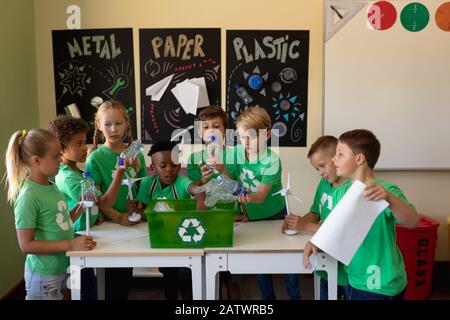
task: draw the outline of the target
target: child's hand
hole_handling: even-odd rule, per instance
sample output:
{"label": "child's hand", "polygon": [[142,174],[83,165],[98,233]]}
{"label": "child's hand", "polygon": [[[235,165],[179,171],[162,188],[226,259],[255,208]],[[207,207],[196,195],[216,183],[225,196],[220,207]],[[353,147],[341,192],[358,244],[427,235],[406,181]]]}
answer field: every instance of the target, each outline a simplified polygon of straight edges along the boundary
{"label": "child's hand", "polygon": [[117,171],[121,173],[123,173],[133,164],[127,159],[119,158],[117,162]]}
{"label": "child's hand", "polygon": [[305,225],[305,221],[302,217],[292,214],[287,214],[285,217],[283,225],[283,231],[287,230],[288,229],[301,231],[304,230]]}
{"label": "child's hand", "polygon": [[122,225],[123,226],[129,226],[141,223],[144,221],[142,219],[138,221],[134,222],[131,221],[127,218],[131,215],[127,213],[122,213],[124,214],[120,214],[120,217],[115,221],[118,223]]}
{"label": "child's hand", "polygon": [[70,241],[69,250],[70,251],[84,251],[91,250],[96,247],[96,243],[91,236],[80,236]]}
{"label": "child's hand", "polygon": [[251,193],[250,192],[249,188],[246,193],[240,195],[239,198],[239,202],[242,203],[248,203],[253,202],[254,195]]}
{"label": "child's hand", "polygon": [[233,219],[234,219],[234,222],[242,222],[244,223],[248,222],[248,216],[246,214],[243,214],[239,215],[235,215]]}
{"label": "child's hand", "polygon": [[363,193],[363,197],[364,196],[366,200],[374,200],[372,201],[380,200],[384,200],[388,201],[390,194],[382,185],[375,183],[374,183],[367,186],[366,187]]}
{"label": "child's hand", "polygon": [[309,256],[310,257],[313,253],[314,254],[316,255],[318,252],[318,248],[313,244],[309,241],[305,246],[303,254],[303,263],[306,269],[311,269],[312,267]]}
{"label": "child's hand", "polygon": [[210,169],[212,168],[201,163],[199,163],[199,167],[202,175],[202,182],[205,183],[209,181],[212,177],[214,174],[214,170]]}
{"label": "child's hand", "polygon": [[105,221],[103,216],[101,215],[100,215],[95,224],[97,225],[101,225]]}
{"label": "child's hand", "polygon": [[130,215],[131,214],[138,211],[138,204],[137,200],[127,200],[127,211]]}
{"label": "child's hand", "polygon": [[204,201],[197,201],[196,210],[202,210],[200,211],[208,210],[208,208],[205,204]]}

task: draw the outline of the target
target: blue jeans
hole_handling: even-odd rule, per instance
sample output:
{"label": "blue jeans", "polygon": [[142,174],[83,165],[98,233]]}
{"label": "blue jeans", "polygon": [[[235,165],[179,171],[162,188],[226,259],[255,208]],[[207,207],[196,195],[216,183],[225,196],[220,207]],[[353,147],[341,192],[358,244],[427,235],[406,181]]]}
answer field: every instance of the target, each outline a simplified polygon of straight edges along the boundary
{"label": "blue jeans", "polygon": [[[328,300],[328,281],[323,278],[320,278],[320,300]],[[337,299],[340,300],[346,300],[346,287],[339,285],[338,286]]]}
{"label": "blue jeans", "polygon": [[403,300],[405,291],[403,291],[399,294],[395,296],[389,296],[361,290],[356,289],[348,285],[345,289],[346,295],[346,299],[349,300],[388,300],[386,301],[393,300]]}
{"label": "blue jeans", "polygon": [[[256,277],[260,291],[262,300],[274,300],[276,299],[274,291],[272,275],[270,274],[257,274]],[[288,296],[290,300],[300,300],[301,298],[298,274],[284,274],[283,276],[286,289]],[[261,220],[282,220],[287,213],[285,208],[278,213],[271,217]]]}
{"label": "blue jeans", "polygon": [[42,275],[31,271],[25,264],[25,269],[24,274],[26,290],[26,300],[63,300],[62,289],[67,288],[67,282],[68,276],[66,273],[54,275]]}

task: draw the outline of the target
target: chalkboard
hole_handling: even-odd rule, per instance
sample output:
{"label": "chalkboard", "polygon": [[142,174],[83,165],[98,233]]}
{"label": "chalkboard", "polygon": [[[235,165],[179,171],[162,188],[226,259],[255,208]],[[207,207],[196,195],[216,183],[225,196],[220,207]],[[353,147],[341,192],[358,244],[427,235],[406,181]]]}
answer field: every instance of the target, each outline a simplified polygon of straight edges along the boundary
{"label": "chalkboard", "polygon": [[91,144],[94,125],[94,117],[97,110],[95,106],[90,103],[94,97],[99,97],[105,100],[113,99],[122,102],[127,110],[130,120],[133,136],[136,137],[136,116],[135,93],[133,44],[132,29],[86,29],[82,30],[52,30],[55,91],[57,114],[66,114],[65,108],[69,105],[75,103],[83,119],[88,122],[92,130],[88,133],[88,140]]}
{"label": "chalkboard", "polygon": [[279,139],[279,146],[298,147],[306,146],[307,136],[308,76],[309,46],[309,31],[305,30],[294,31],[288,30],[227,30],[227,85],[226,100],[227,112],[233,128],[240,113],[249,106],[256,105],[266,108],[272,120],[273,134]]}
{"label": "chalkboard", "polygon": [[450,128],[450,98],[449,94],[450,78],[450,3],[428,0],[418,2],[400,1],[369,2],[325,1],[327,21],[326,27],[325,62],[324,133],[338,136],[347,130],[365,128],[374,132],[381,144],[381,154],[376,168],[385,170],[450,169],[450,150],[449,146]]}
{"label": "chalkboard", "polygon": [[[204,78],[208,98],[210,105],[219,105],[221,100],[221,38],[220,29],[139,29],[140,50],[141,102],[142,140],[147,143],[153,143],[159,140],[170,140],[175,130],[186,128],[194,124],[196,114],[186,112],[172,91],[177,85],[182,83],[186,80]],[[170,81],[159,100],[154,100],[153,95],[147,95],[147,89],[168,77]],[[194,142],[194,130],[191,130],[191,141]]]}

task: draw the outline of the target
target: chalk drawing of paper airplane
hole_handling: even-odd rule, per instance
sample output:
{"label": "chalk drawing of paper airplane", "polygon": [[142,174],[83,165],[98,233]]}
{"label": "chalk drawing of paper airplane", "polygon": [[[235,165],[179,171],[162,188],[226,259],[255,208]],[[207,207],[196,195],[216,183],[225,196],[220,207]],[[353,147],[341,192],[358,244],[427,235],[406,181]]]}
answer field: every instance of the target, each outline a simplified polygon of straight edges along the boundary
{"label": "chalk drawing of paper airplane", "polygon": [[175,74],[172,74],[168,76],[152,85],[147,88],[146,89],[146,96],[151,96],[151,101],[160,101],[161,98],[165,92],[169,85],[174,75]]}
{"label": "chalk drawing of paper airplane", "polygon": [[192,113],[190,114],[196,115],[198,108],[204,107],[209,105],[209,99],[207,93],[206,87],[206,83],[204,77],[199,78],[187,79],[182,82],[178,84],[171,90],[185,112],[187,114]]}

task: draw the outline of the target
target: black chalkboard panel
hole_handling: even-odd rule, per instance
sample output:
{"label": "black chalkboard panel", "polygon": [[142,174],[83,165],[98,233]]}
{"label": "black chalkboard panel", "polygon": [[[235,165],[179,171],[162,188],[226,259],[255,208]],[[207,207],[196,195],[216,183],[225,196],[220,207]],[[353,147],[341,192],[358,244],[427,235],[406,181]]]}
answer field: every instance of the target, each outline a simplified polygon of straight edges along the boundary
{"label": "black chalkboard panel", "polygon": [[88,137],[89,142],[92,143],[92,138],[96,108],[91,103],[91,99],[97,96],[105,100],[113,99],[122,102],[126,108],[131,122],[133,137],[136,138],[136,115],[133,44],[132,29],[87,29],[83,30],[52,30],[55,91],[57,114],[65,114],[65,107],[73,103],[77,105],[82,118],[90,124],[91,128]]}
{"label": "black chalkboard panel", "polygon": [[259,105],[267,110],[272,120],[273,129],[278,129],[279,146],[306,146],[307,121],[308,83],[309,37],[309,31],[227,30],[227,81],[226,104],[230,122],[234,128],[238,115],[248,106]]}
{"label": "black chalkboard panel", "polygon": [[[171,91],[176,85],[187,79],[204,77],[210,105],[219,105],[221,98],[221,40],[220,29],[139,29],[140,43],[140,59],[142,130],[142,140],[147,143],[153,143],[159,140],[170,140],[174,130],[182,129],[194,124],[195,116],[185,112],[177,99]],[[146,89],[173,74],[173,78],[159,101],[152,101],[152,97],[146,95]],[[194,130],[191,130],[191,141],[194,142]]]}

